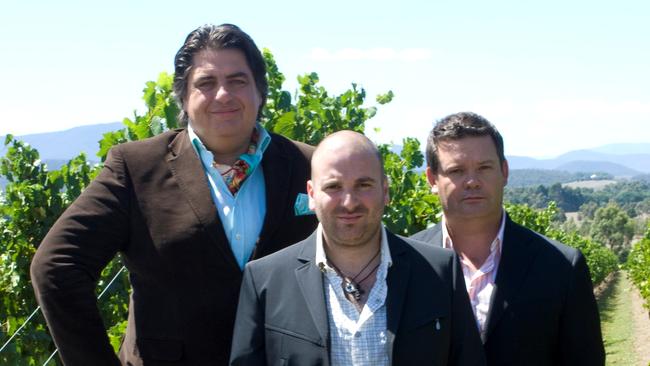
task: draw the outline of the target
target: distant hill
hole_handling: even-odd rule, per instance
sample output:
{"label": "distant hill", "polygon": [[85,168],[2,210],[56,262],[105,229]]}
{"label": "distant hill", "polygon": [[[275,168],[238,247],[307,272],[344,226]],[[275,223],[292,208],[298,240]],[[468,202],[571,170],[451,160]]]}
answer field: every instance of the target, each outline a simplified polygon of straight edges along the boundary
{"label": "distant hill", "polygon": [[[635,152],[630,154],[616,153],[607,153],[591,150],[577,150],[568,152],[552,159],[537,159],[528,157],[516,156],[507,156],[511,169],[544,169],[563,170],[571,172],[604,172],[619,177],[630,177],[646,173],[650,173],[650,149],[642,153],[638,153],[642,146],[650,146],[650,144],[633,144],[635,147],[628,149]],[[605,151],[625,151],[623,147],[626,144],[606,145],[609,146],[616,146],[617,150],[613,148],[604,148]]]}
{"label": "distant hill", "polygon": [[[599,176],[603,173],[617,178],[639,176],[649,180],[650,172],[650,143],[633,143],[629,144],[610,144],[586,150],[576,150],[568,152],[552,159],[539,159],[522,156],[507,156],[511,172],[509,183],[512,187],[543,184],[549,185],[587,179],[591,175],[595,173]],[[96,155],[99,149],[98,142],[104,133],[117,130],[123,128],[123,124],[119,122],[82,126],[62,131],[25,135],[16,137],[35,147],[39,152],[43,161],[47,163],[50,169],[57,169],[63,164],[83,151],[87,153],[88,161],[95,162],[99,160]],[[402,147],[394,144],[391,149],[399,154]],[[5,150],[3,144],[0,148],[0,154],[4,155]]]}
{"label": "distant hill", "polygon": [[[42,160],[68,160],[75,157],[81,152],[86,152],[88,161],[100,161],[96,155],[99,150],[99,143],[104,133],[117,130],[124,127],[121,122],[110,123],[82,126],[73,128],[66,130],[54,132],[33,134],[18,136],[16,138],[28,143],[39,151]],[[3,143],[0,147],[0,154],[4,155],[6,151]],[[0,138],[4,143],[4,135]]]}
{"label": "distant hill", "polygon": [[632,178],[633,179],[638,181],[642,181],[650,183],[650,174],[641,174],[643,175],[639,175]]}
{"label": "distant hill", "polygon": [[556,169],[572,172],[605,172],[617,177],[631,177],[640,174],[640,172],[629,168],[623,165],[606,161],[594,161],[574,160],[562,164],[556,167]]}
{"label": "distant hill", "polygon": [[[86,152],[88,162],[99,162],[97,155],[99,148],[99,143],[104,133],[121,129],[125,126],[120,122],[109,123],[90,125],[77,127],[66,130],[46,133],[31,134],[19,136],[14,136],[20,140],[26,142],[38,150],[42,161],[47,165],[49,170],[56,170],[73,158],[79,155],[80,152]],[[0,156],[4,156],[6,152],[4,144],[5,136],[0,136]],[[4,177],[0,177],[0,189],[4,188],[6,181]]]}
{"label": "distant hill", "polygon": [[510,169],[507,187],[512,188],[535,186],[543,185],[544,186],[550,186],[558,183],[562,184],[579,181],[593,181],[594,174],[597,179],[606,179],[614,177],[605,173],[589,172],[591,173],[573,172],[563,170],[537,169]]}
{"label": "distant hill", "polygon": [[561,155],[552,160],[562,164],[575,161],[606,162],[621,165],[636,171],[638,172],[628,172],[634,175],[643,172],[650,173],[650,149],[644,153],[632,153],[628,154],[616,153],[605,153],[589,150],[576,150]]}
{"label": "distant hill", "polygon": [[557,164],[551,159],[538,159],[529,157],[521,156],[510,155],[506,156],[510,169],[540,169],[544,170],[553,169]]}

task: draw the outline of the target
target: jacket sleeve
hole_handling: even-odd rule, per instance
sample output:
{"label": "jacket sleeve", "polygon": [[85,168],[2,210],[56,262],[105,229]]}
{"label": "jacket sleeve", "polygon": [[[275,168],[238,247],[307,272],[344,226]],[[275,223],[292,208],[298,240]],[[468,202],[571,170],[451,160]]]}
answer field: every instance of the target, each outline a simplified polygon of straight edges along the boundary
{"label": "jacket sleeve", "polygon": [[102,270],[127,241],[129,227],[128,212],[128,189],[123,160],[117,147],[112,149],[101,172],[55,223],[38,248],[31,264],[31,277],[37,300],[45,317],[48,327],[65,365],[120,365],[118,360],[109,342],[97,305],[95,289]]}
{"label": "jacket sleeve", "polygon": [[472,312],[458,256],[454,252],[453,261],[453,267],[454,271],[453,282],[453,297],[452,313],[453,329],[449,365],[464,366],[486,366],[486,361],[485,354],[473,312]]}
{"label": "jacket sleeve", "polygon": [[266,365],[264,314],[264,308],[256,290],[253,275],[250,264],[245,267],[238,305],[235,323],[231,353],[230,365],[250,365],[261,366]]}
{"label": "jacket sleeve", "polygon": [[605,352],[602,338],[598,308],[593,292],[593,288],[588,267],[583,256],[578,250],[572,261],[572,276],[567,279],[569,283],[564,311],[560,320],[560,338],[557,343],[560,348],[561,365],[585,365],[596,366],[605,365]]}

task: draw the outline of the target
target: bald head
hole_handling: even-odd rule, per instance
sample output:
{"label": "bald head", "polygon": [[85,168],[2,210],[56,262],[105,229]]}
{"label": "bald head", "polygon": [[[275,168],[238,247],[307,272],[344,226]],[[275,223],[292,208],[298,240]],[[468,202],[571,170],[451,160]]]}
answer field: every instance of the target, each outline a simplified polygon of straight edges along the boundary
{"label": "bald head", "polygon": [[311,181],[306,182],[310,208],[315,211],[323,229],[323,237],[330,251],[328,255],[336,248],[348,247],[370,247],[373,253],[377,251],[381,234],[381,223],[384,207],[389,201],[388,183],[383,171],[383,166],[379,152],[375,145],[363,135],[352,131],[341,131],[330,135],[319,144],[312,157]]}
{"label": "bald head", "polygon": [[382,157],[375,144],[362,134],[354,131],[347,130],[343,130],[331,134],[321,141],[315,150],[312,157],[311,162],[312,180],[314,177],[314,173],[318,171],[319,166],[322,166],[324,157],[340,156],[339,157],[347,156],[351,159],[365,159],[371,164],[376,164],[377,169],[379,169],[381,177],[385,179],[385,174]]}

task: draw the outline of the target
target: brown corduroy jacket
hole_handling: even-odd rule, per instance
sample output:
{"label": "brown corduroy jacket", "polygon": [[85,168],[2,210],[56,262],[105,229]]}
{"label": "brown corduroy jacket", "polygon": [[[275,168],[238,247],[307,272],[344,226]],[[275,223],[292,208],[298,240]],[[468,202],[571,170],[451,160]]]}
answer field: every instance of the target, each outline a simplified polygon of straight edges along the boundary
{"label": "brown corduroy jacket", "polygon": [[[33,284],[51,333],[66,365],[224,365],[228,362],[234,321],[242,273],[233,255],[211,195],[209,186],[200,161],[192,146],[186,130],[174,130],[146,140],[118,145],[112,149],[100,174],[56,222],[38,249],[31,266]],[[266,214],[261,234],[251,259],[259,258],[306,238],[315,228],[317,223],[314,215],[299,216],[293,211],[297,195],[305,192],[310,169],[308,156],[296,144],[281,136],[273,135],[262,162],[266,194]],[[102,269],[119,251],[129,272],[132,289],[127,330],[118,358],[112,350],[96,305],[95,288]]]}

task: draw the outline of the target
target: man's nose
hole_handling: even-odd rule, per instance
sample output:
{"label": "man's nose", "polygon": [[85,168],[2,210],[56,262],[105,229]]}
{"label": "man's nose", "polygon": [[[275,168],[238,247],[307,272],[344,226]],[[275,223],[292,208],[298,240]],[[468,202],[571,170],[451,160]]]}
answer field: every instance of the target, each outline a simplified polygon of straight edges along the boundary
{"label": "man's nose", "polygon": [[469,173],[466,178],[465,183],[466,189],[478,189],[481,185],[481,183],[479,178],[476,173]]}
{"label": "man's nose", "polygon": [[343,199],[342,203],[343,207],[344,207],[349,210],[353,209],[358,205],[358,201],[356,195],[352,192],[345,192],[343,196]]}
{"label": "man's nose", "polygon": [[223,102],[227,101],[231,99],[231,95],[229,90],[224,85],[220,85],[219,87],[218,85],[215,95],[215,100],[222,102]]}

